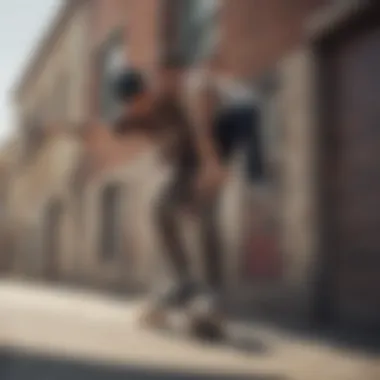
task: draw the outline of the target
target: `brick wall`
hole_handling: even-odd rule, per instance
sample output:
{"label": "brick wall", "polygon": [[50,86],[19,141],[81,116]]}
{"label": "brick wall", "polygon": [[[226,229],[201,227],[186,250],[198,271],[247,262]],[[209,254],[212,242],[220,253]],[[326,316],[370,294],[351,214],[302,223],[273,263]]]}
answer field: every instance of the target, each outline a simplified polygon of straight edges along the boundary
{"label": "brick wall", "polygon": [[[92,22],[93,38],[91,43],[92,47],[92,52],[90,66],[91,76],[90,91],[91,101],[90,108],[93,116],[91,120],[97,120],[99,115],[99,105],[98,101],[99,87],[99,79],[98,54],[103,44],[113,31],[117,29],[124,31],[125,45],[125,51],[127,62],[149,74],[154,74],[160,49],[160,38],[161,6],[164,0],[146,0],[142,1],[134,0],[127,1],[121,0],[97,0],[92,3]],[[119,137],[115,138],[108,128],[110,126],[102,126],[95,122],[89,128],[87,143],[93,156],[93,171],[103,171],[123,163],[127,163],[129,159],[133,159],[137,153],[151,146],[148,137],[140,133],[125,138]]]}
{"label": "brick wall", "polygon": [[317,7],[323,5],[327,0],[293,0],[289,1],[277,0],[226,0],[222,12],[222,27],[221,50],[228,66],[235,72],[250,75],[257,75],[273,67],[276,62],[288,51],[303,41],[303,24],[308,14]]}
{"label": "brick wall", "polygon": [[[145,1],[131,0],[127,1],[121,0],[94,0],[92,4],[92,59],[91,68],[93,72],[93,90],[96,90],[96,78],[98,75],[96,57],[98,52],[103,44],[115,29],[122,30],[124,34],[126,59],[128,63],[148,73],[154,73],[161,48],[161,25],[163,14],[163,10],[164,0],[143,0]],[[97,111],[95,106],[94,112]]]}
{"label": "brick wall", "polygon": [[[294,135],[291,141],[284,142],[280,137],[285,133],[282,129],[287,121],[287,115],[282,112],[286,109],[291,111],[300,108],[302,113],[305,108],[300,101],[298,94],[298,89],[291,87],[292,82],[301,83],[303,79],[299,80],[293,74],[290,80],[285,72],[282,62],[286,56],[291,55],[293,51],[301,49],[305,41],[305,24],[312,13],[327,1],[321,0],[297,1],[265,0],[226,0],[221,15],[222,25],[221,54],[229,69],[234,72],[253,79],[258,79],[269,72],[275,71],[278,73],[279,85],[278,93],[274,95],[276,106],[273,112],[278,113],[276,129],[277,140],[276,147],[270,147],[277,153],[282,150],[278,156],[281,162],[284,156],[295,149],[295,155],[305,157],[304,152],[299,150],[297,141],[301,140],[301,144],[305,144],[305,139],[299,131],[293,131],[294,122],[290,121],[290,129]],[[283,231],[281,219],[283,203],[288,202],[288,195],[283,194],[286,190],[280,180],[275,180],[282,188],[276,188],[269,183],[264,196],[258,196],[254,188],[246,202],[246,208],[250,209],[250,215],[247,222],[250,226],[249,236],[250,240],[246,243],[247,257],[245,270],[249,271],[248,277],[256,282],[262,279],[270,281],[286,277],[289,270],[287,260],[283,258],[288,248],[284,246],[282,235],[290,233],[290,227]],[[296,186],[304,179],[301,173],[299,178],[291,179]],[[303,254],[302,248],[298,247],[294,252],[295,256]],[[297,76],[297,62],[289,65],[296,70],[292,72]],[[278,173],[285,170],[289,174],[287,166],[274,171]],[[307,166],[310,161],[299,159]],[[296,241],[301,245],[301,238]],[[300,222],[297,218],[298,228]],[[284,91],[288,94],[283,96]],[[296,264],[293,260],[291,265]],[[282,199],[278,199],[279,194]]]}
{"label": "brick wall", "polygon": [[[285,56],[302,44],[304,37],[304,24],[311,11],[325,2],[324,0],[292,1],[272,0],[226,0],[221,12],[222,34],[220,49],[229,69],[240,74],[256,77],[271,69]],[[153,74],[158,62],[159,55],[165,48],[165,37],[163,19],[167,14],[164,7],[169,3],[163,0],[131,0],[127,2],[120,0],[98,0],[93,3],[94,31],[93,49],[94,55],[111,31],[116,27],[122,27],[125,33],[126,43],[126,54],[132,65]],[[87,144],[92,156],[92,179],[121,165],[125,165],[151,146],[146,136],[139,134],[125,138],[116,138],[104,128],[92,125]],[[280,255],[277,230],[271,230],[267,238],[273,252],[271,263],[264,263],[263,276],[275,277],[280,275],[279,266],[282,262]],[[251,202],[252,213],[256,215],[257,231],[265,230],[268,220],[278,217],[275,207],[263,206],[260,201],[263,216],[255,211],[255,202]],[[97,95],[96,75],[96,61],[92,62],[93,77],[93,94]],[[225,218],[235,220],[237,216],[235,206],[230,206]],[[265,204],[272,205],[274,199],[266,199]],[[262,262],[261,257],[256,257],[254,262]],[[96,99],[93,110],[96,116]],[[295,256],[302,248],[295,250]]]}
{"label": "brick wall", "polygon": [[[91,117],[84,140],[87,159],[91,162],[87,177],[88,182],[96,182],[95,188],[101,189],[110,178],[128,182],[122,169],[143,153],[152,148],[152,143],[147,136],[139,133],[124,138],[114,137],[107,127],[98,123],[98,55],[99,49],[116,27],[124,32],[126,55],[132,64],[150,74],[154,74],[160,55],[165,48],[166,40],[163,33],[166,0],[91,0],[90,5],[90,58],[88,62],[89,81],[88,94]],[[327,1],[324,0],[226,0],[221,14],[222,30],[221,51],[230,69],[235,72],[254,77],[272,69],[286,55],[297,49],[304,42],[304,22],[312,11]],[[307,157],[309,137],[303,133],[309,120],[305,112],[309,98],[301,96],[310,77],[309,58],[301,54],[283,64],[282,70],[285,88],[281,100],[283,107],[295,112],[282,116],[289,126],[290,140],[286,142],[286,149],[292,150],[294,154],[288,157],[283,173],[288,175],[284,197],[287,207],[285,211],[289,217],[284,240],[289,243],[287,261],[286,274],[290,281],[300,283],[304,282],[310,260],[304,252],[309,250],[312,240],[310,236],[311,226],[306,224],[310,203],[308,198],[309,184],[305,178],[309,161],[301,159]],[[146,231],[144,236],[135,245],[151,245],[147,247],[140,247],[141,252],[146,251],[139,272],[139,277],[144,277],[144,265],[153,265],[148,251],[153,251],[149,237],[153,232]],[[134,213],[140,216],[139,226],[146,226],[148,216],[147,203],[139,198],[148,199],[152,194],[142,196],[135,182],[136,194],[139,210]],[[158,179],[152,179],[151,189],[160,179],[153,162],[149,160],[141,166],[140,184],[156,170]],[[265,225],[268,213],[271,218],[274,214],[273,207],[262,210],[262,219],[256,211],[253,203],[252,208],[258,224]],[[231,223],[226,223],[226,234],[231,231],[232,221],[236,221],[238,217],[235,213],[237,206],[233,204],[224,214]],[[294,195],[291,187],[304,184],[301,198]],[[265,199],[265,205],[260,201],[261,208],[273,204],[272,199]],[[94,220],[99,217],[95,205],[89,215],[94,215]],[[102,268],[96,268],[93,262],[89,270],[102,272]],[[93,247],[95,232],[91,235],[92,243],[87,247]],[[268,240],[279,238],[272,233]],[[92,256],[97,250],[93,249],[87,253]],[[63,265],[69,271],[69,262]],[[137,159],[135,167],[140,170]],[[239,264],[230,262],[232,267]],[[118,175],[113,175],[112,171],[117,171]]]}

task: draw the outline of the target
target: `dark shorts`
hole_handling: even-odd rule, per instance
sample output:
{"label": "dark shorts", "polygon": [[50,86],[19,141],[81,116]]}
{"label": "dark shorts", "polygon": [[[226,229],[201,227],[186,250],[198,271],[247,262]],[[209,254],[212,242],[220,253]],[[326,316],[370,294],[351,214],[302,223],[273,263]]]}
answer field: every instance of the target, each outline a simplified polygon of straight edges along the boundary
{"label": "dark shorts", "polygon": [[228,162],[236,150],[249,144],[252,139],[255,115],[255,110],[251,107],[245,107],[241,106],[224,110],[217,117],[214,130],[214,137],[220,156],[224,162]]}
{"label": "dark shorts", "polygon": [[[249,147],[258,137],[256,135],[257,113],[254,107],[244,106],[223,110],[216,118],[213,133],[218,152],[223,162],[227,164],[236,150]],[[169,201],[178,202],[191,202],[194,198],[194,178],[198,170],[199,165],[195,153],[190,147],[184,149],[175,169],[172,182],[168,184],[167,195]],[[248,163],[253,161],[248,158]],[[247,149],[247,153],[253,151]]]}

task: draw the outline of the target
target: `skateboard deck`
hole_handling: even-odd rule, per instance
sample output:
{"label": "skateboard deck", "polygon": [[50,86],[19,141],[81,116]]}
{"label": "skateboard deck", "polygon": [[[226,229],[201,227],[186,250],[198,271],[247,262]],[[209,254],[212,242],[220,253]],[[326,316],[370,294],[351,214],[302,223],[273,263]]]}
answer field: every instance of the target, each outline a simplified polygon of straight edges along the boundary
{"label": "skateboard deck", "polygon": [[189,310],[156,310],[143,314],[139,322],[145,328],[160,333],[174,337],[181,337],[202,343],[226,346],[234,350],[248,354],[252,351],[256,353],[265,349],[259,341],[251,339],[245,335],[237,334],[232,327],[231,323],[225,318],[223,314],[211,313],[205,313],[205,309],[201,312],[197,307]]}
{"label": "skateboard deck", "polygon": [[176,309],[168,310],[158,309],[149,311],[142,316],[141,322],[145,327],[168,333],[185,335],[199,340],[213,342],[223,341],[225,338],[225,325],[222,316],[214,312],[203,310],[194,306],[192,307],[181,310]]}

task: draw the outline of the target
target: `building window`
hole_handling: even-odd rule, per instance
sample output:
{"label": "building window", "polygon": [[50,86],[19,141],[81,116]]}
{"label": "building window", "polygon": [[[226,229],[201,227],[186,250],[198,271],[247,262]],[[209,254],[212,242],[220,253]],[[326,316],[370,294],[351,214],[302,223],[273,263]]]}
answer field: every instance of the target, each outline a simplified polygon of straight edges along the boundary
{"label": "building window", "polygon": [[253,121],[253,126],[252,141],[249,147],[248,154],[248,177],[253,182],[271,181],[276,175],[276,170],[280,152],[279,153],[278,116],[277,98],[278,80],[276,72],[271,72],[260,79],[257,87],[258,87],[260,95],[260,100],[256,109],[256,114]]}
{"label": "building window", "polygon": [[250,143],[248,146],[248,163],[247,167],[248,175],[249,180],[253,182],[262,181],[265,176],[265,168],[263,150],[263,112],[261,105],[257,105],[252,111],[251,125],[252,131],[251,129]]}
{"label": "building window", "polygon": [[64,209],[62,202],[55,200],[47,205],[47,209],[45,210],[44,241],[46,272],[46,276],[51,280],[56,280],[59,274],[60,269],[59,266],[60,265],[62,242],[63,214]]}
{"label": "building window", "polygon": [[70,80],[70,76],[66,73],[61,73],[55,82],[50,102],[51,103],[50,108],[47,112],[48,118],[54,121],[62,122],[66,122],[68,120],[69,108],[69,100]]}
{"label": "building window", "polygon": [[45,136],[44,128],[40,118],[34,117],[36,116],[26,117],[22,126],[22,130],[24,143],[23,152],[23,161],[28,162],[32,159],[43,143]]}
{"label": "building window", "polygon": [[218,18],[219,11],[221,4],[221,0],[181,0],[179,28],[179,33],[178,48],[182,57],[190,64],[202,58],[215,48],[219,37]]}
{"label": "building window", "polygon": [[112,86],[116,77],[120,71],[126,64],[126,59],[124,41],[121,33],[114,33],[104,45],[101,52],[100,63],[100,113],[102,118],[106,121],[112,121],[118,111],[118,103],[115,97]]}
{"label": "building window", "polygon": [[101,199],[101,235],[101,256],[104,261],[112,261],[119,256],[121,251],[122,233],[122,191],[120,186],[116,185],[108,185],[103,191]]}

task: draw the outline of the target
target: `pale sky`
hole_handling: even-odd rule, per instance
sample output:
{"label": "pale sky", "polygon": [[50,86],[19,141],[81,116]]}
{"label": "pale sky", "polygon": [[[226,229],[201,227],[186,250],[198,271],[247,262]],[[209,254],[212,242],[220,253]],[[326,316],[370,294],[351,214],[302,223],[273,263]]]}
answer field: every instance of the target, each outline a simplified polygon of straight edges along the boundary
{"label": "pale sky", "polygon": [[15,83],[19,78],[34,48],[42,36],[44,31],[54,16],[62,0],[0,0],[0,144],[12,132],[12,98],[10,92]]}

